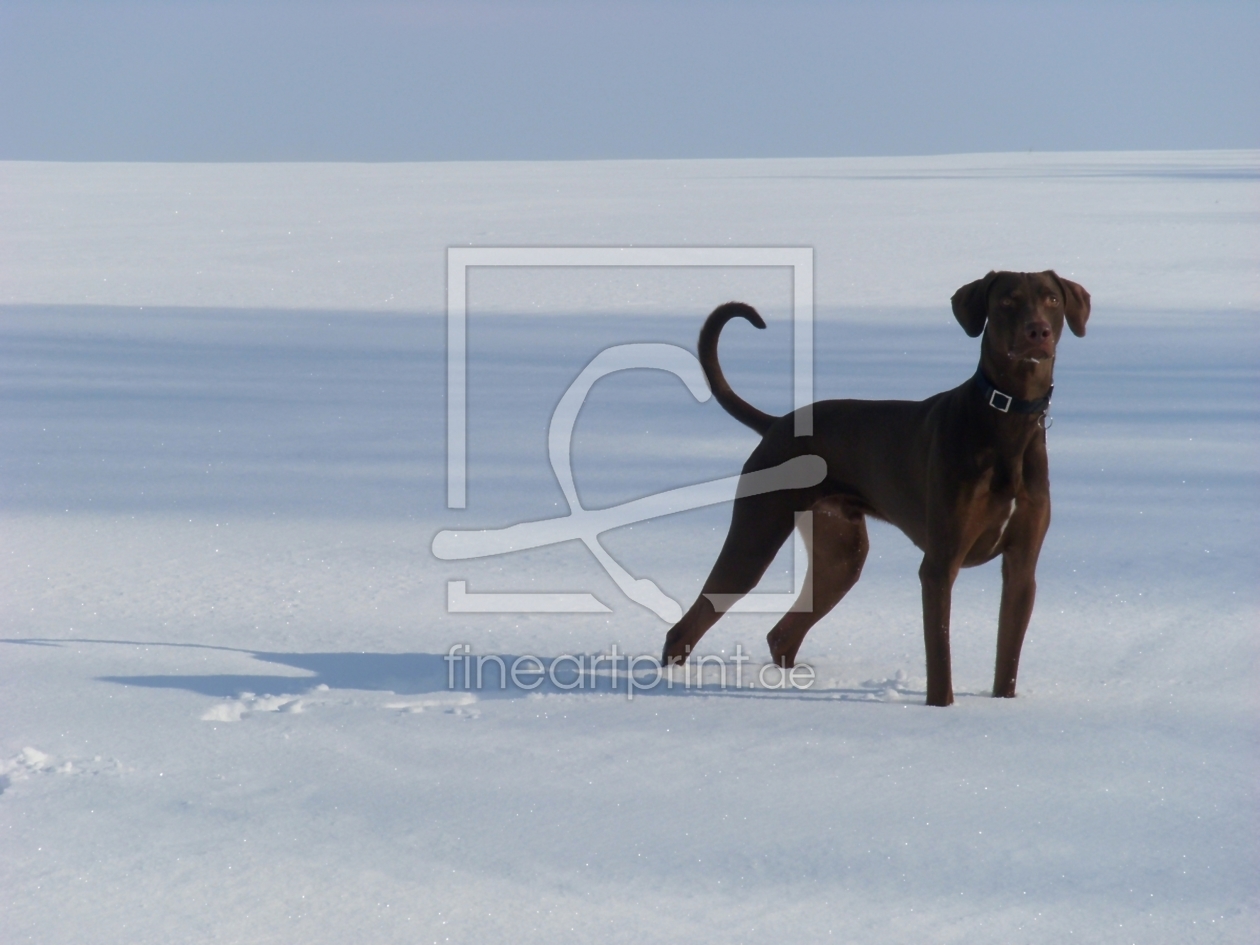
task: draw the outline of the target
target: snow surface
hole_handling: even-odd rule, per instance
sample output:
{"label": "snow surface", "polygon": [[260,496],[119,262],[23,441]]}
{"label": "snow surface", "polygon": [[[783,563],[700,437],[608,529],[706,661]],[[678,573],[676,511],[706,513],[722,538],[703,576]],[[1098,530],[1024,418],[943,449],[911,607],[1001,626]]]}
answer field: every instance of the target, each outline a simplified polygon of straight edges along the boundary
{"label": "snow surface", "polygon": [[[1255,942],[1260,923],[1256,747],[1260,153],[985,155],[908,159],[427,165],[0,165],[0,667],[0,922],[5,942],[1157,942]],[[502,657],[658,653],[667,625],[622,595],[578,542],[476,561],[437,561],[429,547],[440,529],[493,527],[562,513],[564,500],[547,463],[546,426],[559,396],[598,350],[634,340],[691,345],[704,313],[733,296],[759,305],[771,323],[764,334],[733,324],[722,342],[728,377],[749,401],[780,412],[790,406],[791,284],[785,270],[472,270],[469,279],[469,489],[467,510],[445,508],[445,247],[462,245],[813,246],[817,272],[817,396],[922,397],[965,379],[977,355],[948,312],[949,294],[991,268],[1058,269],[1094,293],[1088,337],[1062,342],[1050,438],[1055,509],[1015,701],[989,699],[999,576],[996,564],[963,573],[954,602],[955,707],[925,709],[916,550],[895,529],[876,525],[864,578],[801,649],[819,679],[809,691],[660,687],[629,699],[604,671],[582,690],[448,687],[450,646]],[[674,377],[640,370],[600,380],[577,421],[573,470],[584,505],[600,507],[736,472],[756,439],[712,403],[698,404]],[[604,542],[626,568],[688,604],[713,561],[729,511],[713,506],[616,530]],[[609,614],[447,614],[448,580],[478,591],[592,592]],[[702,651],[762,659],[770,615],[729,615],[703,640]],[[764,584],[787,590],[787,554]]]}

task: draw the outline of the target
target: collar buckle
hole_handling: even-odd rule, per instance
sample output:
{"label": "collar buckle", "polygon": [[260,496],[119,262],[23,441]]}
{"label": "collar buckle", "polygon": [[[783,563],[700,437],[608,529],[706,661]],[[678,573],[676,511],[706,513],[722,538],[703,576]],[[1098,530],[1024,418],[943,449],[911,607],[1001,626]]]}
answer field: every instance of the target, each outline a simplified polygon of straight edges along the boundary
{"label": "collar buckle", "polygon": [[[1014,400],[1012,396],[1004,393],[994,388],[991,393],[988,400],[989,405],[1000,412],[1005,413],[1009,412]],[[998,403],[1000,397],[1004,402]]]}

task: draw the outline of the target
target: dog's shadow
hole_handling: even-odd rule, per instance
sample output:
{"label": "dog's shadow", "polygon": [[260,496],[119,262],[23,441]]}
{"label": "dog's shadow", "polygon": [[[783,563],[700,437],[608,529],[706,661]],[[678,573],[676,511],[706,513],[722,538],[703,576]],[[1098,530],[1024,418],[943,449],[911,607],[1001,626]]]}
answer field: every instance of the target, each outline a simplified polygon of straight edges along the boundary
{"label": "dog's shadow", "polygon": [[[243,694],[300,696],[331,690],[381,692],[404,696],[469,693],[480,699],[523,698],[540,694],[629,694],[626,661],[623,655],[615,673],[603,653],[537,657],[513,654],[464,654],[352,652],[276,652],[207,645],[107,639],[9,638],[0,642],[21,645],[58,647],[70,644],[118,645],[207,650],[238,654],[264,664],[299,670],[301,674],[275,673],[108,675],[94,677],[97,681],[126,686],[182,690],[214,698],[238,698]],[[634,697],[761,698],[921,703],[926,693],[899,680],[865,683],[856,687],[829,687],[815,682],[806,689],[784,685],[777,667],[767,667],[759,681],[762,665],[707,662],[702,684],[694,670],[675,669],[658,675],[654,662],[643,659],[634,669]],[[601,657],[594,669],[591,660]]]}

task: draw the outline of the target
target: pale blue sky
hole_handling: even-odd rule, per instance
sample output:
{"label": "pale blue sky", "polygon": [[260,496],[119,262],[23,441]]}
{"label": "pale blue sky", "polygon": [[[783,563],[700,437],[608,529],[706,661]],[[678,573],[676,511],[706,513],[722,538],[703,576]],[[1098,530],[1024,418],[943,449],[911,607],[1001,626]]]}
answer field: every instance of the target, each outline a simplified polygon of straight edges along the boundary
{"label": "pale blue sky", "polygon": [[1260,147],[1260,2],[849,2],[615,3],[590,0],[548,3],[229,0],[0,0],[0,159],[127,160],[433,160],[884,155],[987,151]]}

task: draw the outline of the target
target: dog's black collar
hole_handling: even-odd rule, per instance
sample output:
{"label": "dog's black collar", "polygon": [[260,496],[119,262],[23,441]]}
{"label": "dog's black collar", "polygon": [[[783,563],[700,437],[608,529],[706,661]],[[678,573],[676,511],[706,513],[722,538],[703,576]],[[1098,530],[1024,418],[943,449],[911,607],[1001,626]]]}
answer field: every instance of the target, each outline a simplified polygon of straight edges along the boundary
{"label": "dog's black collar", "polygon": [[1021,400],[1001,391],[988,379],[982,368],[978,368],[974,378],[985,402],[994,409],[1002,413],[1043,414],[1048,410],[1053,390],[1053,384],[1044,397],[1034,400]]}

